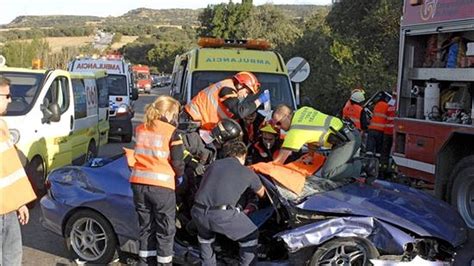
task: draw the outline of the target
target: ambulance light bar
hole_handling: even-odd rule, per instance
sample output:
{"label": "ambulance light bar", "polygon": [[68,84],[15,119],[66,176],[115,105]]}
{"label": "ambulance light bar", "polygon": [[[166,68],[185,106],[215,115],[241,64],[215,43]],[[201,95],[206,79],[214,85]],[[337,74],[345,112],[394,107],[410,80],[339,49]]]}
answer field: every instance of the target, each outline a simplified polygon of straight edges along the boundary
{"label": "ambulance light bar", "polygon": [[213,48],[232,47],[252,49],[259,50],[267,50],[271,48],[271,45],[269,41],[259,39],[237,40],[231,39],[213,38],[207,37],[201,37],[198,41],[198,45],[203,48]]}

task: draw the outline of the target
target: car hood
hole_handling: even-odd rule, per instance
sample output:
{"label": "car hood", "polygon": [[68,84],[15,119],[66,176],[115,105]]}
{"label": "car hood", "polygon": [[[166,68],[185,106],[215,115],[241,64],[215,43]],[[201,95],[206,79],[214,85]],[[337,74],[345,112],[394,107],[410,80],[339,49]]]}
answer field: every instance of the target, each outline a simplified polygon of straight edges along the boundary
{"label": "car hood", "polygon": [[448,204],[424,192],[402,185],[381,181],[377,181],[370,185],[354,182],[330,191],[319,193],[311,196],[296,206],[301,209],[326,213],[373,217],[410,231],[422,237],[435,237],[446,241],[455,247],[465,242],[467,235],[467,229],[465,223],[456,211]]}

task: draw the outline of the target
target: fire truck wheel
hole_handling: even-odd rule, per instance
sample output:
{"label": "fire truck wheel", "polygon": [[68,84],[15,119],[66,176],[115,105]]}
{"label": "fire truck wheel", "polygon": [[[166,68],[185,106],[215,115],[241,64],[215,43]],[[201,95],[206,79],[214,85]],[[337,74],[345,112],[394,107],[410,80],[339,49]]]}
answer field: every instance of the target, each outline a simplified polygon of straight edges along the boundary
{"label": "fire truck wheel", "polygon": [[451,192],[450,199],[451,204],[456,207],[460,214],[463,218],[467,225],[472,229],[474,229],[474,156],[468,156],[457,163],[451,176],[449,180],[454,180]]}

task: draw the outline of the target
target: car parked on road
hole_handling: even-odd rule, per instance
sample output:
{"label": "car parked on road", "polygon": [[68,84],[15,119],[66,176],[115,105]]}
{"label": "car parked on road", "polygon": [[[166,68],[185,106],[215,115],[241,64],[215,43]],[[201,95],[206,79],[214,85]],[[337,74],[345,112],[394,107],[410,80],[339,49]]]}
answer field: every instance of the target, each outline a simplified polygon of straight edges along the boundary
{"label": "car parked on road", "polygon": [[[378,180],[371,184],[363,183],[355,179],[333,181],[314,176],[308,178],[302,195],[296,197],[268,177],[259,175],[266,189],[268,197],[260,202],[259,210],[250,214],[250,218],[260,229],[258,258],[260,262],[270,262],[274,265],[332,265],[336,264],[365,265],[372,259],[398,261],[408,261],[415,260],[434,265],[440,261],[452,261],[456,251],[466,241],[467,235],[466,225],[456,211],[449,205],[421,191],[401,185]],[[43,226],[65,238],[67,246],[75,258],[94,263],[109,263],[114,257],[117,250],[138,253],[138,223],[129,182],[130,170],[124,155],[116,158],[96,159],[87,166],[68,166],[52,171],[48,180],[50,187],[47,195],[41,199],[42,221]],[[187,265],[199,263],[199,252],[195,228],[183,203],[178,200],[174,263]],[[234,263],[239,246],[222,236],[216,241],[218,259],[226,264]]]}

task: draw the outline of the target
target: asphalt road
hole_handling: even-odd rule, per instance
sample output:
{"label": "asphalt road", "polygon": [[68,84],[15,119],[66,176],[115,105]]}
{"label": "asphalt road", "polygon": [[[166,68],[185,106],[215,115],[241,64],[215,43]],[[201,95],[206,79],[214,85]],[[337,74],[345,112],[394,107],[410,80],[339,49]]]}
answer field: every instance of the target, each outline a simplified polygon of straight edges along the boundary
{"label": "asphalt road", "polygon": [[[23,242],[23,265],[54,265],[58,266],[69,265],[76,265],[70,258],[66,249],[65,242],[63,238],[48,231],[41,226],[38,219],[41,217],[41,212],[39,207],[35,207],[31,212],[30,223],[22,228]],[[145,105],[152,102],[158,94],[169,92],[166,88],[153,90],[151,95],[142,94],[137,102],[135,106],[136,114],[134,120],[134,126],[143,120],[143,112]],[[469,261],[474,260],[474,229],[470,233],[469,241],[458,254],[455,264],[463,266],[474,265]],[[133,149],[133,142],[128,144],[124,144],[117,141],[113,141],[100,150],[100,155],[105,157],[115,155],[121,153],[123,146]],[[118,262],[113,265],[121,265]]]}

